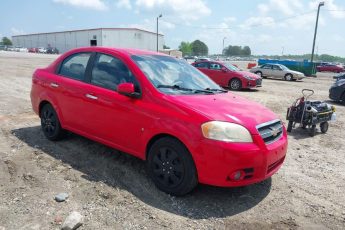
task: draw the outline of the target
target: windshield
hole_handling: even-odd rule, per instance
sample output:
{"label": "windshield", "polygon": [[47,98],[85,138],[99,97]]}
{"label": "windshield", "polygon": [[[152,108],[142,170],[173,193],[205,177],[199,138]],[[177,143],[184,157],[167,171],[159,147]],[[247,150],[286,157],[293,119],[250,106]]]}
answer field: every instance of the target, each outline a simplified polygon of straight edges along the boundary
{"label": "windshield", "polygon": [[151,81],[153,85],[161,91],[168,94],[188,94],[205,93],[209,94],[217,92],[225,92],[219,86],[198,70],[183,60],[179,60],[169,56],[157,55],[132,55],[131,57],[136,63],[149,80]]}
{"label": "windshield", "polygon": [[277,65],[283,70],[289,70],[289,68],[285,67],[287,66],[281,65]]}
{"label": "windshield", "polygon": [[240,71],[240,69],[229,63],[223,63],[224,66],[228,69],[232,71]]}

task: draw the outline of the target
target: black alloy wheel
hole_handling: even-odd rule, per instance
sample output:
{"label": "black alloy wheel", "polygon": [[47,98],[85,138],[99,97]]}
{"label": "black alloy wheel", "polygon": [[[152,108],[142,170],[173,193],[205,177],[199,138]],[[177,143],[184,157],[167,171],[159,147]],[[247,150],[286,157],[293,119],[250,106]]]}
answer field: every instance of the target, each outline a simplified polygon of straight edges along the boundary
{"label": "black alloy wheel", "polygon": [[177,140],[173,138],[169,137],[164,137],[155,142],[149,151],[147,162],[148,173],[158,188],[163,191],[170,194],[179,196],[180,195],[184,195],[190,192],[197,184],[197,176],[195,167],[194,162],[189,152],[183,144]]}
{"label": "black alloy wheel", "polygon": [[41,121],[41,125],[43,132],[47,139],[51,140],[53,141],[62,139],[65,133],[65,132],[61,127],[59,120],[56,113],[54,109],[50,104],[45,104],[41,110],[40,115]]}
{"label": "black alloy wheel", "polygon": [[320,125],[320,129],[322,133],[326,133],[328,130],[329,124],[326,120],[326,122],[322,122]]}

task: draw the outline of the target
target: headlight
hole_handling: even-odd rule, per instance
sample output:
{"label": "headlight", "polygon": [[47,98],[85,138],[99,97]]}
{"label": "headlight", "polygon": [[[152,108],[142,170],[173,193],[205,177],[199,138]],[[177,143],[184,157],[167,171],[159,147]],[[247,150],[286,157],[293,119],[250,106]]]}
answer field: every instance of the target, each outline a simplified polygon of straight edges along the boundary
{"label": "headlight", "polygon": [[229,142],[244,142],[249,143],[253,142],[252,138],[248,130],[244,127],[240,125],[233,123],[218,121],[212,121],[210,122],[205,123],[201,125],[202,132],[204,137],[209,139],[222,141]]}
{"label": "headlight", "polygon": [[255,79],[249,76],[244,76],[244,78],[246,78],[248,80],[253,80]]}

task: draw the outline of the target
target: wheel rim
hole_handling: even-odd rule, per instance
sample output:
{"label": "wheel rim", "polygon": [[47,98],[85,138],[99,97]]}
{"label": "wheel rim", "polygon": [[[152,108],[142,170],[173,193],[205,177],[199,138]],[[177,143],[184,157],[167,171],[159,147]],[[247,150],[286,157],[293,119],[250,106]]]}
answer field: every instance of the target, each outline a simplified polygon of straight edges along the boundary
{"label": "wheel rim", "polygon": [[184,169],[183,164],[178,154],[173,149],[164,147],[166,148],[160,148],[158,153],[154,155],[152,167],[154,176],[156,177],[159,182],[165,186],[170,187],[174,187],[178,185],[182,182],[184,174]]}
{"label": "wheel rim", "polygon": [[262,77],[262,73],[261,72],[257,72],[256,74],[261,77]]}
{"label": "wheel rim", "polygon": [[289,75],[287,75],[286,78],[286,80],[290,81],[291,80],[291,76]]}
{"label": "wheel rim", "polygon": [[231,88],[234,89],[239,89],[240,87],[240,82],[237,80],[233,80],[231,83]]}
{"label": "wheel rim", "polygon": [[49,136],[53,136],[55,132],[57,124],[57,122],[56,117],[54,113],[51,109],[48,109],[44,110],[41,117],[41,121],[42,127],[45,133]]}

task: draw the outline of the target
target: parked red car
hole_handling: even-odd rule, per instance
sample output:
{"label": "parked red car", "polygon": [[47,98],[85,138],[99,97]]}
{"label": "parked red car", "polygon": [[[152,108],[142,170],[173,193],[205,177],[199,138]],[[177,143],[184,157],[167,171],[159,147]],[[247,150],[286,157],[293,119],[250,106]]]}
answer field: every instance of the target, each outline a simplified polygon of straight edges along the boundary
{"label": "parked red car", "polygon": [[344,67],[340,66],[341,65],[327,64],[323,64],[316,67],[316,68],[318,72],[337,72],[335,73],[345,72],[345,71]]}
{"label": "parked red car", "polygon": [[229,187],[247,185],[261,181],[273,175],[282,166],[287,150],[287,139],[286,130],[278,116],[268,109],[259,104],[223,90],[206,76],[186,62],[160,53],[128,49],[120,49],[100,47],[91,47],[75,49],[64,54],[46,68],[38,69],[33,74],[31,94],[31,100],[34,111],[40,116],[43,134],[51,141],[62,139],[67,130],[128,153],[146,161],[148,173],[158,188],[173,195],[183,195],[191,191],[198,183]]}
{"label": "parked red car", "polygon": [[242,71],[233,65],[226,63],[219,62],[215,61],[202,61],[198,62],[192,63],[192,65],[211,78],[215,82],[219,85],[223,87],[229,88],[233,90],[239,90],[244,88],[248,88],[261,87],[262,85],[262,78],[256,74],[245,71]]}
{"label": "parked red car", "polygon": [[38,53],[38,48],[29,48],[28,51],[30,53]]}

